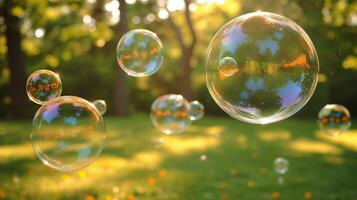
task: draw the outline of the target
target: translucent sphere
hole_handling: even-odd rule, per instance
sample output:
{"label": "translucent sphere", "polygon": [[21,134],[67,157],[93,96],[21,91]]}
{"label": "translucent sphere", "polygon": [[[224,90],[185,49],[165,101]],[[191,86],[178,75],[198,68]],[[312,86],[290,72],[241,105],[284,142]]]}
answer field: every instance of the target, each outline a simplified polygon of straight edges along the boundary
{"label": "translucent sphere", "polygon": [[337,136],[341,134],[347,130],[350,126],[351,125],[350,118],[350,114],[348,110],[344,106],[336,104],[329,104],[325,106],[324,106],[319,113],[318,117],[319,119],[319,124],[322,131],[323,132],[331,136]]}
{"label": "translucent sphere", "polygon": [[303,29],[291,20],[276,14],[264,12],[255,12],[237,17],[226,24],[214,36],[210,44],[206,61],[206,82],[210,93],[214,100],[226,113],[235,118],[249,123],[262,124],[271,123],[285,119],[296,113],[308,102],[316,87],[319,68],[318,59],[313,43]]}
{"label": "translucent sphere", "polygon": [[107,105],[105,101],[103,100],[96,100],[91,103],[98,109],[98,111],[102,114],[100,115],[104,115],[106,113],[107,109]]}
{"label": "translucent sphere", "polygon": [[224,75],[225,76],[231,76],[238,72],[238,66],[236,61],[231,57],[225,57],[219,61],[218,69],[220,74]]}
{"label": "translucent sphere", "polygon": [[156,34],[150,31],[142,29],[138,29],[127,32],[118,42],[116,55],[119,66],[129,75],[137,77],[144,77],[149,76],[153,74],[158,71],[162,64],[164,59],[163,50],[163,46],[160,40]]}
{"label": "translucent sphere", "polygon": [[102,117],[98,110],[89,102],[81,98],[72,96],[62,96],[51,100],[40,108],[36,113],[33,119],[33,127],[31,135],[32,143],[37,156],[46,165],[61,172],[68,172],[80,169],[85,167],[92,163],[99,155],[102,151],[105,138],[105,129]]}
{"label": "translucent sphere", "polygon": [[192,101],[191,103],[190,101],[189,108],[189,115],[191,120],[197,120],[201,119],[204,115],[204,106],[198,101]]}
{"label": "translucent sphere", "polygon": [[172,94],[167,94],[169,95],[164,95],[157,98],[153,103],[151,107],[151,120],[154,126],[162,132],[166,134],[175,134],[181,132],[187,128],[191,123],[189,112],[189,104],[185,98],[180,95]]}
{"label": "translucent sphere", "polygon": [[280,157],[279,157],[274,160],[274,168],[276,172],[276,173],[281,174],[285,174],[287,172],[289,167],[289,163],[287,159]]}
{"label": "translucent sphere", "polygon": [[27,94],[30,100],[38,104],[42,105],[46,103],[48,101],[52,99],[60,96],[62,91],[62,83],[58,75],[58,74],[55,73],[49,70],[39,70],[34,72],[29,76],[29,77],[26,84],[26,88]]}

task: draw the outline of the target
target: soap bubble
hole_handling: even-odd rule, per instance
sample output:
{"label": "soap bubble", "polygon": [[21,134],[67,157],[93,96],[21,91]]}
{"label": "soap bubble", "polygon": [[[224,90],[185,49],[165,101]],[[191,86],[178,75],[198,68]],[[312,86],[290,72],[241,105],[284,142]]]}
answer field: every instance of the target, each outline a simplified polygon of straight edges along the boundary
{"label": "soap bubble", "polygon": [[204,114],[204,106],[198,101],[192,101],[191,103],[190,101],[189,107],[189,111],[190,119],[193,120],[198,120],[202,118]]}
{"label": "soap bubble", "polygon": [[55,73],[49,70],[40,70],[33,72],[29,77],[26,84],[26,88],[27,94],[30,100],[38,104],[42,105],[46,103],[48,101],[52,99],[60,96],[62,91],[62,84],[58,74]]}
{"label": "soap bubble", "polygon": [[236,18],[227,23],[216,33],[209,46],[206,64],[206,74],[207,86],[211,95],[217,104],[227,113],[235,118],[246,122],[258,124],[266,124],[276,122],[288,118],[297,112],[308,102],[316,87],[319,68],[318,59],[313,43],[303,29],[291,20],[276,14],[264,12],[254,12]]}
{"label": "soap bubble", "polygon": [[169,95],[164,95],[157,98],[153,103],[151,109],[151,120],[154,126],[162,132],[166,134],[175,134],[181,132],[187,128],[191,123],[189,112],[189,104],[185,98],[180,95],[172,94],[167,94]]}
{"label": "soap bubble", "polygon": [[164,59],[162,43],[156,34],[148,30],[141,29],[138,29],[127,32],[118,42],[116,55],[119,66],[129,75],[137,77],[144,77],[149,76],[153,74],[158,71],[162,64]]}
{"label": "soap bubble", "polygon": [[337,136],[341,134],[347,130],[350,126],[350,114],[348,110],[344,106],[336,104],[329,104],[325,106],[324,106],[319,113],[319,124],[322,131],[327,134],[331,136]]}
{"label": "soap bubble", "polygon": [[238,68],[237,63],[232,57],[225,57],[219,61],[218,68],[219,68],[219,72],[225,76],[231,76],[238,72]]}
{"label": "soap bubble", "polygon": [[207,155],[204,154],[200,156],[200,160],[202,161],[206,161],[208,159]]}
{"label": "soap bubble", "polygon": [[276,173],[280,174],[284,174],[288,171],[289,163],[287,159],[280,157],[279,157],[274,160],[274,166]]}
{"label": "soap bubble", "polygon": [[31,135],[32,143],[37,156],[46,165],[61,172],[68,172],[80,169],[85,167],[92,163],[99,155],[102,151],[105,138],[105,129],[102,117],[98,110],[89,102],[81,98],[72,96],[62,96],[51,100],[40,108],[36,113],[33,119],[33,127]]}
{"label": "soap bubble", "polygon": [[98,111],[102,114],[100,115],[104,115],[106,113],[107,109],[107,105],[105,101],[103,100],[96,100],[91,103],[98,109]]}

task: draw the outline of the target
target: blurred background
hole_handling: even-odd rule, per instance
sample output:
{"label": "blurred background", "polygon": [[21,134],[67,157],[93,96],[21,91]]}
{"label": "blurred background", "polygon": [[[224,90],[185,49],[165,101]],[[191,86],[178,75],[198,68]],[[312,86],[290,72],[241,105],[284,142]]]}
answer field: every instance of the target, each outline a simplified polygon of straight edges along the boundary
{"label": "blurred background", "polygon": [[[248,0],[193,0],[189,1],[179,0],[101,0],[69,1],[47,0],[0,0],[0,118],[14,118],[31,117],[37,107],[27,99],[25,89],[25,82],[28,75],[36,70],[46,68],[59,73],[63,83],[63,95],[79,96],[89,100],[104,99],[108,102],[108,111],[110,115],[125,115],[136,112],[148,112],[155,97],[168,93],[180,93],[189,99],[198,99],[205,105],[207,114],[219,115],[223,114],[210,97],[205,85],[204,69],[206,52],[209,43],[214,34],[220,27],[231,19],[242,14],[259,10],[278,13],[292,19],[302,26],[311,38],[318,52],[320,64],[319,84],[312,99],[297,116],[314,118],[321,107],[327,103],[338,103],[346,106],[353,116],[357,116],[357,89],[356,85],[357,71],[357,49],[356,45],[357,3],[351,0],[317,0],[308,2],[301,0],[278,0],[270,1]],[[121,36],[129,30],[139,28],[147,29],[157,33],[165,46],[165,61],[159,72],[148,78],[135,78],[125,75],[117,64],[115,56],[116,45]]]}
{"label": "blurred background", "polygon": [[[357,137],[356,120],[352,121],[352,127],[339,137],[333,138],[318,131],[317,120],[318,111],[327,103],[337,103],[346,106],[353,117],[357,116],[357,2],[352,0],[131,0],[0,0],[0,199],[23,200],[56,199],[107,200],[223,200],[242,199],[246,200],[287,199],[357,200]],[[318,85],[312,98],[301,111],[287,120],[264,126],[247,124],[228,117],[213,101],[208,92],[205,82],[205,57],[209,42],[218,29],[234,17],[257,10],[273,12],[283,15],[295,21],[308,33],[316,48],[320,62],[320,71]],[[63,86],[62,95],[80,96],[88,100],[103,99],[108,103],[108,113],[104,116],[107,138],[101,155],[90,167],[71,173],[60,173],[44,165],[36,157],[30,140],[31,120],[38,107],[26,97],[25,85],[27,77],[37,69],[49,69],[60,74]],[[146,78],[136,78],[128,76],[118,67],[115,55],[117,41],[129,30],[140,28],[151,30],[159,36],[165,48],[165,59],[160,71]],[[148,114],[151,104],[156,97],[168,93],[180,93],[189,100],[198,100],[204,104],[206,113],[203,119],[193,123],[182,135],[165,136],[153,127]],[[284,176],[284,185],[278,185],[279,176],[274,170],[272,161],[281,156],[290,161],[289,170]]]}

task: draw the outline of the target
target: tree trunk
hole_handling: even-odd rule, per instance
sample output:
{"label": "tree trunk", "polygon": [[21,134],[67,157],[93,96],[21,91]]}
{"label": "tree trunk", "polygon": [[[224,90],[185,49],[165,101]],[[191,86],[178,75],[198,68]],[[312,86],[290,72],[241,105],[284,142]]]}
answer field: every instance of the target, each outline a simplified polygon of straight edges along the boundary
{"label": "tree trunk", "polygon": [[178,26],[169,15],[168,21],[170,25],[173,29],[174,30],[180,46],[182,58],[182,65],[183,69],[182,73],[181,92],[184,97],[189,100],[193,100],[193,91],[191,77],[191,72],[192,70],[191,65],[191,61],[196,43],[196,32],[195,32],[193,23],[189,9],[189,8],[191,1],[189,0],[185,0],[185,11],[184,9],[185,20],[190,32],[191,36],[191,42],[189,45],[185,45],[182,32],[181,31]]}
{"label": "tree trunk", "polygon": [[182,52],[183,60],[183,65],[182,84],[182,93],[185,98],[190,101],[193,99],[193,95],[191,81],[191,64],[192,52],[187,51],[189,50],[185,50]]}
{"label": "tree trunk", "polygon": [[[114,115],[123,116],[128,115],[129,108],[128,101],[128,90],[126,82],[126,74],[120,69],[118,69],[118,65],[116,61],[115,64],[115,70],[114,68],[115,75],[114,80],[115,78],[114,85],[114,89],[113,93],[114,101],[113,106]],[[125,1],[126,0],[119,0],[120,8],[120,20],[118,26],[117,37],[117,41],[126,33],[128,29],[127,20],[127,5]]]}
{"label": "tree trunk", "polygon": [[6,0],[4,3],[4,17],[6,28],[7,53],[8,66],[10,70],[10,87],[12,103],[11,102],[12,112],[12,117],[18,118],[22,118],[27,116],[28,112],[26,112],[29,101],[26,96],[26,92],[25,88],[26,80],[25,68],[24,59],[24,55],[21,48],[21,42],[20,23],[20,19],[12,14],[11,11],[13,4],[13,0]]}

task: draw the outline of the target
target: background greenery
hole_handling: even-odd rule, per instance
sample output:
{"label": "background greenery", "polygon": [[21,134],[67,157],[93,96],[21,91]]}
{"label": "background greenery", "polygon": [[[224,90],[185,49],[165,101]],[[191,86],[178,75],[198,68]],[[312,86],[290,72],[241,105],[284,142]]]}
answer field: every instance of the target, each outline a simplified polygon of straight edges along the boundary
{"label": "background greenery", "polygon": [[[171,1],[159,0],[92,0],[81,1],[35,0],[1,0],[2,14],[7,12],[19,20],[10,23],[18,23],[21,38],[19,38],[24,61],[23,66],[25,75],[18,73],[11,77],[11,70],[21,66],[11,66],[7,56],[6,33],[5,18],[0,16],[0,116],[18,118],[24,116],[29,117],[34,113],[36,106],[31,105],[25,95],[24,80],[29,74],[38,69],[47,68],[59,73],[63,83],[63,95],[75,95],[91,100],[100,98],[106,100],[109,105],[109,114],[125,114],[136,111],[148,111],[154,98],[165,93],[181,93],[189,99],[197,99],[205,103],[208,114],[222,114],[209,95],[205,86],[204,69],[206,50],[214,33],[227,21],[242,14],[258,10],[275,12],[293,19],[305,29],[316,46],[320,62],[320,73],[318,87],[312,99],[297,116],[315,117],[319,109],[326,103],[339,103],[346,106],[355,117],[357,113],[357,89],[356,85],[357,67],[356,27],[357,23],[357,2],[350,0],[316,0],[307,2],[303,0],[276,0],[272,1],[246,0],[208,0],[186,1],[190,10],[190,21],[195,34],[192,34],[185,17],[184,0]],[[148,78],[137,78],[115,75],[121,72],[115,60],[115,48],[120,36],[128,30],[139,28],[149,29],[157,33],[165,47],[165,61],[159,72]],[[167,19],[162,5],[169,2],[168,6],[170,15]],[[18,114],[13,110],[25,104],[29,105]],[[189,71],[185,70],[184,58],[189,57]],[[192,44],[194,53],[189,56]],[[176,31],[179,30],[182,42]],[[15,57],[16,61],[23,57]],[[191,84],[185,86],[186,81]]]}

